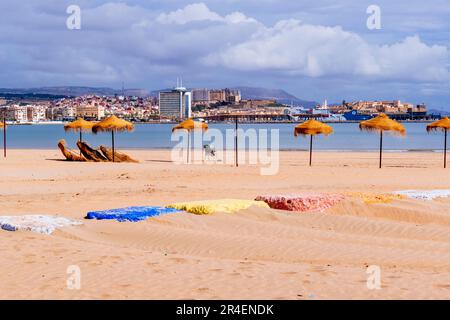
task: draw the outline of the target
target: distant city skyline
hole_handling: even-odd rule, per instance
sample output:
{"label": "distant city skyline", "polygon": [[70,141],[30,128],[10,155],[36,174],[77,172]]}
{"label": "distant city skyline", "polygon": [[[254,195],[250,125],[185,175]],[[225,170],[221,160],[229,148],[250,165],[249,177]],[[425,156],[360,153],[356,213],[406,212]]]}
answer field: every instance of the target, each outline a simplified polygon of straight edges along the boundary
{"label": "distant city skyline", "polygon": [[[285,90],[301,99],[333,102],[363,100],[400,100],[426,104],[431,108],[450,110],[450,20],[450,4],[444,0],[435,0],[432,5],[416,0],[393,3],[386,0],[375,1],[381,11],[381,30],[367,29],[367,8],[374,2],[365,0],[339,4],[329,0],[304,1],[270,0],[153,1],[133,0],[119,1],[95,0],[91,1],[37,0],[22,2],[3,0],[0,4],[0,12],[7,12],[0,22],[0,88],[15,88],[54,86],[84,86],[121,88],[124,81],[126,88],[138,88],[152,90],[175,87],[177,77],[183,77],[183,85],[190,88],[222,88],[238,86],[260,87]],[[68,30],[66,26],[67,6],[77,4],[81,10],[81,30]]]}

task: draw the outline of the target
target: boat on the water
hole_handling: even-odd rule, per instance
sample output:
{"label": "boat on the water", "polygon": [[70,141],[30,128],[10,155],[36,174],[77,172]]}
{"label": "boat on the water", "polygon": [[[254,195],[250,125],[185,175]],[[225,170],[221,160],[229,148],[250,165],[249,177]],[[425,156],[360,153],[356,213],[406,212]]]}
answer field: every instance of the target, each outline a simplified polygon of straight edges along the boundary
{"label": "boat on the water", "polygon": [[370,114],[366,114],[360,113],[356,110],[352,110],[352,111],[345,112],[343,115],[346,120],[349,121],[362,121],[370,119],[374,117],[374,116]]}

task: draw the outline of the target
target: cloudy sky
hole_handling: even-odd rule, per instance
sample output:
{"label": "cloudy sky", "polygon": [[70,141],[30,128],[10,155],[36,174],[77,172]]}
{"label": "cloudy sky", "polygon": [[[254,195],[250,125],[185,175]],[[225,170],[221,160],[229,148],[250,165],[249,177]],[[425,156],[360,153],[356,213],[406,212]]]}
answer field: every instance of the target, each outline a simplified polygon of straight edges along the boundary
{"label": "cloudy sky", "polygon": [[[151,90],[174,86],[178,76],[182,76],[187,87],[219,87],[245,85],[284,89],[304,99],[335,102],[360,99],[398,99],[416,103],[426,102],[431,107],[450,110],[450,18],[450,4],[448,0],[423,1],[357,0],[321,0],[197,0],[128,0],[124,1],[100,0],[1,0],[0,8],[0,88],[70,85],[121,87],[123,81],[128,88],[143,88]],[[66,26],[68,5],[78,5],[81,9],[81,30],[69,30]],[[367,26],[367,7],[374,4],[381,8],[381,29],[370,30]]]}

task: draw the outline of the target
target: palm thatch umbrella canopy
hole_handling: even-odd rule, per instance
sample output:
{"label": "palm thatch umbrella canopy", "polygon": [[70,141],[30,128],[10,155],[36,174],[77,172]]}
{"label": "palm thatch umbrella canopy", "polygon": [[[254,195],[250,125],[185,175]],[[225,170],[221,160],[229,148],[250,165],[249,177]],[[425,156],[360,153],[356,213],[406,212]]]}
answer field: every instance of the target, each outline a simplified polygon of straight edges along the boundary
{"label": "palm thatch umbrella canopy", "polygon": [[444,168],[446,168],[447,158],[446,160],[447,150],[447,133],[450,129],[450,119],[447,117],[445,117],[441,119],[428,125],[426,129],[427,129],[428,132],[441,130],[444,131]]}
{"label": "palm thatch umbrella canopy", "polygon": [[198,121],[195,121],[191,118],[184,121],[173,127],[172,132],[176,131],[177,130],[186,130],[190,132],[191,131],[196,129],[200,129],[204,131],[205,131],[208,129],[208,125],[206,123]]}
{"label": "palm thatch umbrella canopy", "polygon": [[208,126],[205,122],[195,121],[191,118],[188,119],[180,123],[172,128],[172,132],[174,132],[180,130],[186,130],[188,135],[187,160],[187,162],[189,162],[189,158],[190,140],[190,133],[194,130],[200,130],[204,131],[208,130]]}
{"label": "palm thatch umbrella canopy", "polygon": [[111,132],[112,136],[112,143],[113,159],[113,163],[115,159],[115,155],[114,134],[116,132],[126,132],[124,131],[130,132],[134,130],[134,125],[130,122],[119,118],[113,115],[109,117],[96,124],[92,127],[92,131],[96,134],[99,132]]}
{"label": "palm thatch umbrella canopy", "polygon": [[327,135],[333,133],[333,128],[330,126],[314,119],[310,119],[303,123],[298,125],[294,128],[294,134],[295,136],[302,135],[307,136],[305,135],[310,135],[310,155],[309,164],[311,167],[312,163],[312,148],[313,136],[320,134]]}
{"label": "palm thatch umbrella canopy", "polygon": [[94,123],[92,122],[87,121],[81,118],[78,118],[78,119],[72,122],[67,124],[63,127],[66,132],[72,131],[73,132],[79,132],[80,136],[79,141],[82,141],[82,133],[85,132],[91,131],[93,126],[94,126]]}
{"label": "palm thatch umbrella canopy", "polygon": [[383,131],[389,131],[397,134],[404,135],[406,134],[406,130],[403,125],[396,121],[391,119],[385,114],[381,114],[376,117],[365,121],[362,121],[359,125],[360,130],[371,131],[376,131],[380,132],[380,148],[379,165],[380,169],[382,165],[382,155]]}

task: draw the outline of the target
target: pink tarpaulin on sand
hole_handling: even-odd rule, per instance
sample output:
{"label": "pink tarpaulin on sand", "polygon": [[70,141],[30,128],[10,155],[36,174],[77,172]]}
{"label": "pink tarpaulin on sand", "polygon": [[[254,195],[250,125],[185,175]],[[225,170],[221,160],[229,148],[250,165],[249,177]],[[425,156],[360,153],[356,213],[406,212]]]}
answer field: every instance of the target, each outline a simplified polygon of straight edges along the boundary
{"label": "pink tarpaulin on sand", "polygon": [[344,196],[335,194],[307,193],[302,194],[286,195],[274,195],[258,196],[255,200],[259,201],[263,201],[267,203],[270,207],[274,209],[303,212],[308,211],[322,211],[329,208],[333,206],[340,201],[344,199]]}

